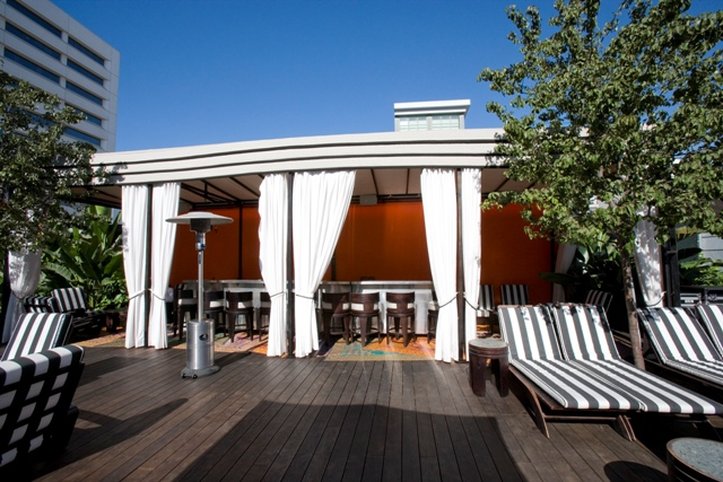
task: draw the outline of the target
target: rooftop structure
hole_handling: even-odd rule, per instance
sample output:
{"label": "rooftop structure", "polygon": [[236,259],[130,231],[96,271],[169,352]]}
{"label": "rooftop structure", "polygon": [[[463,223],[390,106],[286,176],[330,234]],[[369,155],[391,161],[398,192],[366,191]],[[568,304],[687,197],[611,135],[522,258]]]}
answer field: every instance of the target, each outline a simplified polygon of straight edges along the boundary
{"label": "rooftop structure", "polygon": [[465,118],[471,104],[470,100],[462,100],[434,101],[394,103],[395,131],[416,131],[465,129],[464,123]]}
{"label": "rooftop structure", "polygon": [[66,13],[47,0],[0,0],[0,68],[8,73],[60,98],[64,103],[82,112],[87,119],[74,126],[67,128],[66,134],[69,138],[90,143],[100,151],[114,151],[116,142],[116,125],[120,56],[119,52]]}

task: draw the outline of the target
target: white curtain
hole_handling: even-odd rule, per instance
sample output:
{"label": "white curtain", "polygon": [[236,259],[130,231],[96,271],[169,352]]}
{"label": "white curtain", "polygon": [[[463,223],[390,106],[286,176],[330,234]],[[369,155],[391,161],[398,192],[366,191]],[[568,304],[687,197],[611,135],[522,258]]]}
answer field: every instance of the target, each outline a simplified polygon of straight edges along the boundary
{"label": "white curtain", "polygon": [[22,313],[22,300],[35,292],[40,278],[41,268],[41,254],[37,252],[29,253],[24,251],[20,252],[11,251],[8,258],[9,262],[8,270],[9,274],[11,293],[8,304],[2,337],[2,342],[6,343],[11,335],[17,321]]}
{"label": "white curtain", "polygon": [[129,300],[126,327],[126,348],[139,347],[145,346],[145,307],[144,285],[146,277],[146,260],[148,255],[146,243],[147,237],[147,221],[148,215],[147,206],[149,191],[147,186],[129,185],[122,188],[123,249],[125,274]]}
{"label": "white curtain", "polygon": [[[479,302],[481,255],[481,171],[477,169],[463,169],[461,176],[461,199],[463,258],[465,291],[465,340],[468,341],[476,338],[476,308]],[[465,350],[468,350],[468,343],[465,343]]]}
{"label": "white curtain", "polygon": [[271,297],[267,351],[267,356],[280,356],[287,352],[286,339],[286,311],[287,301],[286,290],[287,278],[286,267],[288,211],[288,191],[286,174],[274,174],[265,177],[260,186],[259,209],[260,219],[259,230],[261,274],[266,288]]}
{"label": "white curtain", "polygon": [[[571,265],[577,250],[577,245],[573,244],[560,244],[558,247],[555,264],[555,273],[566,274]],[[554,282],[553,287],[553,302],[565,302],[565,291],[563,285]]]}
{"label": "white curtain", "polygon": [[294,178],[293,197],[293,242],[295,285],[295,315],[296,357],[305,357],[318,348],[318,337],[314,299],[314,295],[330,262],[347,214],[354,186],[355,171],[341,171],[339,172],[297,173]]}
{"label": "white curtain", "polygon": [[167,320],[165,304],[165,297],[169,281],[175,242],[177,224],[168,222],[165,220],[178,215],[180,183],[166,183],[153,186],[152,209],[152,215],[151,294],[150,318],[148,331],[149,345],[159,349],[164,349],[168,347],[167,330]]}
{"label": "white curtain", "polygon": [[646,220],[640,220],[635,227],[635,259],[637,272],[641,285],[641,289],[646,306],[651,307],[663,307],[662,275],[660,247],[656,239],[656,228],[654,223]]}
{"label": "white curtain", "polygon": [[436,337],[435,359],[447,362],[458,359],[458,319],[456,299],[457,218],[456,201],[455,174],[453,170],[433,169],[423,169],[421,176],[421,186],[426,236],[431,272],[440,307],[438,317]]}

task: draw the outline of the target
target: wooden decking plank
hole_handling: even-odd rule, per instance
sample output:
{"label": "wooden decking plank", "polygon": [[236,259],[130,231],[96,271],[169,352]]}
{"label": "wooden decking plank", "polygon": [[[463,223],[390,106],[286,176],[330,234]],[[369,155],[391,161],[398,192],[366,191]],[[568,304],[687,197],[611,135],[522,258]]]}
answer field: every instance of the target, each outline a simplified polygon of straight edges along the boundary
{"label": "wooden decking plank", "polygon": [[440,473],[445,480],[462,480],[454,449],[452,434],[450,428],[447,424],[447,409],[442,401],[440,394],[439,386],[443,384],[443,376],[441,363],[435,366],[433,381],[426,386],[430,405],[430,410],[432,414],[432,425],[436,446],[436,451],[439,462]]}
{"label": "wooden decking plank", "polygon": [[432,391],[430,385],[436,383],[436,379],[434,375],[435,368],[431,363],[427,365],[414,363],[412,372],[413,382],[416,386],[415,390],[417,413],[416,421],[419,440],[418,444],[420,456],[421,481],[436,481],[441,480],[441,476],[434,432],[432,424],[432,416],[429,398]]}
{"label": "wooden decking plank", "polygon": [[227,475],[234,480],[260,480],[274,461],[285,443],[309,410],[311,403],[321,390],[333,369],[327,364],[317,362],[313,365],[311,374],[306,383],[302,385],[284,405],[275,418],[274,422],[270,423],[236,462]]}
{"label": "wooden decking plank", "polygon": [[[339,362],[335,374],[337,378],[332,388],[324,399],[322,408],[312,423],[283,475],[282,480],[297,481],[302,479],[317,452],[317,448],[321,442],[332,416],[337,409],[340,400],[347,389],[353,390],[356,384],[353,375],[356,363],[344,362]],[[267,478],[267,480],[280,480]]]}
{"label": "wooden decking plank", "polygon": [[354,432],[346,463],[343,472],[342,480],[349,482],[362,480],[365,460],[371,434],[381,381],[384,363],[375,362],[371,364],[372,371],[364,400],[362,405],[356,430]]}
{"label": "wooden decking plank", "polygon": [[416,418],[415,387],[413,375],[413,364],[426,362],[410,362],[406,363],[400,363],[402,370],[402,441],[402,480],[411,481],[417,481],[421,480],[421,470],[419,450],[419,438]]}
{"label": "wooden decking plank", "polygon": [[378,367],[381,370],[376,402],[372,420],[368,443],[362,471],[363,480],[368,481],[376,481],[381,480],[383,471],[387,425],[387,421],[390,409],[389,406],[391,394],[392,363],[388,362],[377,362]]}
{"label": "wooden decking plank", "polygon": [[402,421],[402,371],[399,363],[392,363],[391,389],[389,403],[389,412],[387,418],[387,429],[385,441],[383,470],[382,471],[382,480],[391,481],[398,481],[402,479],[402,432],[403,428]]}
{"label": "wooden decking plank", "polygon": [[[271,463],[262,476],[254,480],[262,480],[277,481],[281,479],[288,469],[294,457],[301,446],[307,434],[312,428],[314,423],[323,411],[327,409],[326,405],[328,396],[340,379],[339,373],[342,369],[342,365],[338,363],[321,363],[329,374],[323,379],[323,384],[310,402],[305,412],[299,418],[299,423],[294,427],[293,431],[282,444]],[[249,472],[246,478],[250,478]]]}

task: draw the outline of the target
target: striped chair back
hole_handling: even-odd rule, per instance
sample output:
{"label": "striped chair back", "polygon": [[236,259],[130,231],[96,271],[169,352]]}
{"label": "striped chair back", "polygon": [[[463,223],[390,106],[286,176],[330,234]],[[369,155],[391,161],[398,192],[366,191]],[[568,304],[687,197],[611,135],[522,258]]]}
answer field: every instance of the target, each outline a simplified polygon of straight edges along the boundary
{"label": "striped chair back", "polygon": [[59,312],[60,309],[55,298],[51,296],[32,296],[26,298],[24,302],[24,306],[27,313],[48,313]]}
{"label": "striped chair back", "polygon": [[528,305],[528,287],[524,284],[505,284],[501,286],[501,305]]}
{"label": "striped chair back", "polygon": [[59,288],[52,291],[52,295],[57,301],[59,311],[63,313],[84,312],[88,309],[85,293],[82,288]]}
{"label": "striped chair back", "polygon": [[702,326],[691,314],[687,309],[679,307],[675,308],[647,308],[638,310],[639,315],[649,337],[663,363],[679,360],[686,361],[709,361],[714,360],[723,361],[723,357],[718,352],[709,337],[704,331]]}
{"label": "striped chair back", "polygon": [[492,285],[486,284],[481,284],[480,287],[478,309],[477,315],[484,317],[490,316],[490,314],[494,312],[496,307],[495,304]]}
{"label": "striped chair back", "polygon": [[510,360],[562,360],[563,358],[549,313],[544,306],[498,306],[498,315],[502,337],[509,343]]}
{"label": "striped chair back", "polygon": [[607,312],[612,304],[613,295],[607,292],[599,290],[589,290],[586,296],[585,300],[585,304],[595,305],[600,306]]}
{"label": "striped chair back", "polygon": [[557,330],[563,354],[569,360],[617,360],[621,359],[613,338],[604,310],[601,306],[593,305],[569,304],[563,304],[550,307]]}
{"label": "striped chair back", "polygon": [[29,453],[54,443],[56,449],[64,449],[63,443],[67,442],[78,414],[77,409],[71,410],[73,397],[83,369],[83,348],[73,345],[69,345],[6,361],[0,361],[0,443],[0,468],[18,459],[25,458]]}
{"label": "striped chair back", "polygon": [[714,304],[698,304],[696,310],[699,318],[704,325],[714,345],[723,358],[723,306]]}
{"label": "striped chair back", "polygon": [[0,360],[9,360],[50,349],[64,344],[69,334],[71,323],[71,318],[68,314],[54,313],[30,313],[21,315]]}

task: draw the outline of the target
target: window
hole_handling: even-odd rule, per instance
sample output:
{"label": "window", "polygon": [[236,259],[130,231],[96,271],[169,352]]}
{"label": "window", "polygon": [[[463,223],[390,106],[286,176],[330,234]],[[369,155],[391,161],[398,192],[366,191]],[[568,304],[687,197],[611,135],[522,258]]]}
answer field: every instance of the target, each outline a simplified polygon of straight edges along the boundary
{"label": "window", "polygon": [[105,59],[101,56],[97,54],[87,47],[72,37],[68,37],[68,43],[84,54],[91,59],[103,66],[105,66]]}
{"label": "window", "polygon": [[16,0],[7,0],[7,4],[14,8],[16,10],[24,15],[28,18],[58,37],[61,37],[61,29],[60,29],[37,14]]}
{"label": "window", "polygon": [[69,106],[71,107],[77,111],[85,116],[85,121],[98,126],[102,128],[102,119],[86,111],[81,109],[74,106]]}
{"label": "window", "polygon": [[6,21],[6,25],[5,30],[10,33],[54,58],[60,61],[61,54],[52,48],[48,46],[39,40],[10,23]]}
{"label": "window", "polygon": [[410,116],[406,117],[399,117],[399,131],[413,131],[426,130],[428,129],[427,120],[425,116]]}
{"label": "window", "polygon": [[433,130],[460,129],[459,117],[458,115],[436,115],[432,116],[431,129]]}
{"label": "window", "polygon": [[100,97],[67,80],[66,85],[67,90],[71,91],[83,97],[92,102],[101,106],[103,105],[103,99]]}
{"label": "window", "polygon": [[4,57],[13,61],[38,74],[47,79],[60,84],[60,76],[36,64],[28,59],[6,47]]}
{"label": "window", "polygon": [[67,62],[68,67],[79,73],[89,79],[93,81],[102,86],[104,85],[104,79],[77,63],[70,59],[68,59]]}
{"label": "window", "polygon": [[64,134],[70,137],[93,145],[99,148],[101,147],[101,139],[90,135],[76,129],[67,126],[64,130]]}

